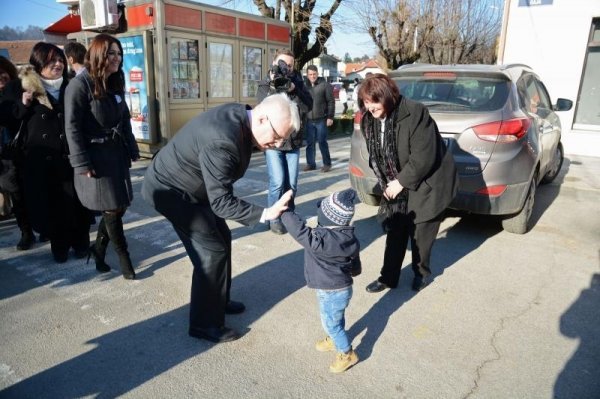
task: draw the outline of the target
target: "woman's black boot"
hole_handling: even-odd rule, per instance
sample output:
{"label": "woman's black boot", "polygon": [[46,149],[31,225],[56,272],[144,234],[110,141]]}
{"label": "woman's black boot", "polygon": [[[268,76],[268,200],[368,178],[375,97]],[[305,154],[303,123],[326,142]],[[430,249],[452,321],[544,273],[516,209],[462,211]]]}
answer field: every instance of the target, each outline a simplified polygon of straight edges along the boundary
{"label": "woman's black boot", "polygon": [[17,245],[17,250],[28,250],[32,247],[35,242],[35,236],[32,229],[31,228],[21,229],[21,238]]}
{"label": "woman's black boot", "polygon": [[96,264],[96,268],[98,272],[102,273],[109,272],[111,269],[109,265],[105,263],[105,259],[106,251],[109,241],[109,237],[107,233],[106,228],[105,222],[103,217],[98,227],[97,235],[96,240],[94,245],[90,246],[87,262],[89,263],[90,257],[93,256]]}
{"label": "woman's black boot", "polygon": [[119,258],[120,266],[124,279],[135,279],[136,275],[127,249],[128,247],[124,234],[122,220],[122,213],[105,212],[103,219],[105,222],[106,228],[108,235],[114,246],[116,252]]}

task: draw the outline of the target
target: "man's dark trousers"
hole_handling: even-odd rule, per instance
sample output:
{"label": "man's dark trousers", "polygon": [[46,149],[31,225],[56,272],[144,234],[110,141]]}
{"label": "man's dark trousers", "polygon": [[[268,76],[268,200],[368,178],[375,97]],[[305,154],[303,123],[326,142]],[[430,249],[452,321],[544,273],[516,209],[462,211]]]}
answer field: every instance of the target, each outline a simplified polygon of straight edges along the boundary
{"label": "man's dark trousers", "polygon": [[182,198],[180,194],[165,187],[164,190],[155,191],[154,202],[156,209],[170,221],[183,244],[194,268],[192,279],[190,307],[190,329],[213,327],[222,327],[225,323],[225,307],[228,300],[231,283],[231,232],[225,220],[215,215],[209,205],[191,203]]}

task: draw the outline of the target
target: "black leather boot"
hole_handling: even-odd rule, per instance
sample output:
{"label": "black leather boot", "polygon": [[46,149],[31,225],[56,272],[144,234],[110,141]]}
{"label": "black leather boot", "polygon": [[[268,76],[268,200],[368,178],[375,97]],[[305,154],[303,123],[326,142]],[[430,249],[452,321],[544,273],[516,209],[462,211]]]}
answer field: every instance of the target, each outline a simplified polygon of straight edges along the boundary
{"label": "black leather boot", "polygon": [[25,229],[21,230],[21,238],[17,245],[17,250],[29,250],[35,242],[36,241],[35,236],[32,229],[28,228],[29,229]]}
{"label": "black leather boot", "polygon": [[109,265],[105,263],[106,250],[109,242],[109,237],[107,232],[105,222],[103,217],[98,227],[96,240],[94,245],[90,246],[88,256],[87,262],[89,263],[90,257],[93,256],[96,264],[96,268],[98,272],[102,273],[109,272],[111,269]]}
{"label": "black leather boot", "polygon": [[110,213],[106,212],[103,217],[109,237],[119,258],[120,266],[124,279],[135,279],[135,274],[129,254],[127,250],[128,247],[126,239],[124,235],[122,220],[122,213]]}

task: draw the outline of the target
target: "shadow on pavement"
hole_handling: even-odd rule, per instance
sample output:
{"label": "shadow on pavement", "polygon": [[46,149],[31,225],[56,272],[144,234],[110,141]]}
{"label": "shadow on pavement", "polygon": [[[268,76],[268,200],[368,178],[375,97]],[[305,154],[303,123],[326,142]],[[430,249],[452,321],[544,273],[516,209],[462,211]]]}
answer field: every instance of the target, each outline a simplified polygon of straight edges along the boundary
{"label": "shadow on pavement", "polygon": [[[93,349],[21,381],[0,392],[0,397],[15,398],[65,398],[93,396],[100,398],[110,398],[123,395],[184,361],[211,349],[213,345],[207,341],[187,337],[189,310],[187,305],[168,312],[106,334],[87,342]],[[248,304],[248,310],[239,316],[227,316],[227,325],[247,334],[250,325],[287,297],[305,285],[303,274],[303,251],[299,250],[292,253],[256,266],[233,279],[232,297]]]}
{"label": "shadow on pavement", "polygon": [[565,398],[598,398],[600,394],[600,370],[599,366],[600,360],[599,356],[600,352],[600,313],[599,309],[600,299],[600,274],[596,273],[592,276],[590,287],[583,290],[578,298],[560,318],[560,332],[565,336],[579,341],[579,345],[576,351],[568,361],[556,380],[553,397],[558,399]]}
{"label": "shadow on pavement", "polygon": [[[434,278],[442,274],[445,269],[457,263],[466,255],[475,250],[487,240],[499,232],[499,228],[492,224],[484,224],[476,217],[463,217],[459,222],[445,230],[440,231],[433,247],[432,258],[432,274]],[[366,333],[359,344],[355,349],[362,361],[369,358],[377,341],[387,325],[390,317],[406,302],[418,293],[410,290],[413,274],[409,264],[403,268],[398,288],[387,290],[365,315],[358,320],[349,330],[349,337],[354,338],[366,329]],[[425,289],[433,289],[435,282]],[[409,280],[408,284],[402,284],[402,280]],[[375,224],[374,218],[368,218],[366,222],[373,220]],[[409,260],[411,255],[407,252],[406,256]],[[362,287],[355,287],[355,289],[365,289]],[[402,278],[405,274],[409,274],[406,278]]]}
{"label": "shadow on pavement", "polygon": [[529,229],[534,229],[546,210],[549,208],[556,199],[560,193],[565,177],[568,173],[571,163],[570,159],[564,158],[563,164],[560,173],[551,184],[541,184],[537,187],[533,211],[532,211],[530,224],[531,228]]}

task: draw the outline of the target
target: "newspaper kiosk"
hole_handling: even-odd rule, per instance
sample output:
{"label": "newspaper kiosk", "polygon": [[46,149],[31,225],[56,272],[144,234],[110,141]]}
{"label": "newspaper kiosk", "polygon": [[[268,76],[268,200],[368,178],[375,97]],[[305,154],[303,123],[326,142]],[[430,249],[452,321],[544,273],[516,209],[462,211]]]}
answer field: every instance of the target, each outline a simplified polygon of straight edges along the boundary
{"label": "newspaper kiosk", "polygon": [[[122,33],[114,35],[122,42],[124,71],[126,76],[126,100],[131,112],[133,130],[141,152],[147,156],[155,152],[190,119],[199,113],[223,103],[234,102],[254,104],[258,83],[265,76],[275,51],[279,48],[290,46],[290,25],[284,22],[185,0],[135,0],[121,3],[125,25]],[[68,36],[86,43],[96,34],[82,31]],[[80,11],[84,30],[86,14]],[[94,0],[106,3],[112,0]]]}

